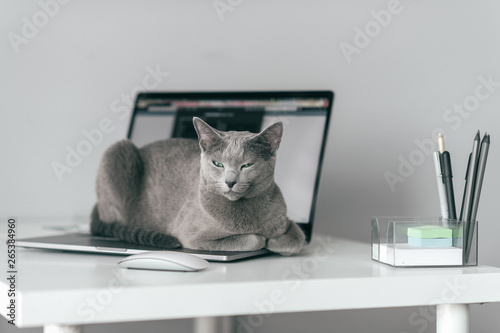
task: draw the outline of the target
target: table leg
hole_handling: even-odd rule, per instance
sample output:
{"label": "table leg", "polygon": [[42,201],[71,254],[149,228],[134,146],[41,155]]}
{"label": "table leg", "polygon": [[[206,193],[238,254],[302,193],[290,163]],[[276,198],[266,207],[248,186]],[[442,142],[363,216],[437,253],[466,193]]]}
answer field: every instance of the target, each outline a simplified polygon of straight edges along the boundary
{"label": "table leg", "polygon": [[82,333],[83,331],[83,326],[75,325],[45,325],[44,328],[43,333]]}
{"label": "table leg", "polygon": [[450,332],[457,333],[470,333],[470,312],[468,304],[441,304],[437,305],[436,314],[437,312],[436,321],[436,333],[446,333]]}
{"label": "table leg", "polygon": [[234,317],[202,317],[200,318],[194,318],[194,328],[193,333],[235,333]]}

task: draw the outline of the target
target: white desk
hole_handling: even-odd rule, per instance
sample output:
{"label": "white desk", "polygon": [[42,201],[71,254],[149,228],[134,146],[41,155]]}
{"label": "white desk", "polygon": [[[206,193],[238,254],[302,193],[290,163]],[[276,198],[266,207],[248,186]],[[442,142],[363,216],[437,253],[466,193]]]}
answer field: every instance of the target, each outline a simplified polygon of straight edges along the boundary
{"label": "white desk", "polygon": [[[437,320],[438,332],[469,332],[469,303],[500,302],[500,268],[484,266],[465,268],[400,269],[373,262],[370,258],[370,244],[317,236],[300,256],[290,257],[271,256],[232,263],[213,263],[204,271],[191,273],[127,270],[116,267],[119,256],[66,253],[18,248],[16,318],[17,327],[45,326],[45,332],[80,332],[79,325],[98,323],[186,318],[199,318],[195,327],[197,332],[216,332],[226,325],[225,331],[235,330],[237,325],[261,326],[264,318],[273,312],[296,312],[353,309],[438,305]],[[54,231],[42,230],[41,225],[20,221],[17,238],[53,233]],[[0,298],[5,301],[8,285],[3,278],[0,283]],[[231,316],[251,314],[251,322],[232,321]],[[1,235],[2,250],[5,255],[5,231]],[[6,306],[0,306],[0,313],[6,317]],[[3,272],[7,271],[6,260],[2,260]]]}

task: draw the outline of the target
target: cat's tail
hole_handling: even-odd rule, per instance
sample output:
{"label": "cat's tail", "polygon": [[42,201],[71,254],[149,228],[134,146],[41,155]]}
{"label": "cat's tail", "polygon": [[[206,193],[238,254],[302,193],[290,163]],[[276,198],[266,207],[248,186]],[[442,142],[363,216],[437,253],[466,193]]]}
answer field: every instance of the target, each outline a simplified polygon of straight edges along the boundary
{"label": "cat's tail", "polygon": [[117,238],[127,242],[162,248],[170,249],[182,247],[181,243],[173,236],[137,227],[133,227],[125,226],[118,222],[107,223],[100,220],[97,205],[95,205],[91,214],[91,235],[102,236]]}

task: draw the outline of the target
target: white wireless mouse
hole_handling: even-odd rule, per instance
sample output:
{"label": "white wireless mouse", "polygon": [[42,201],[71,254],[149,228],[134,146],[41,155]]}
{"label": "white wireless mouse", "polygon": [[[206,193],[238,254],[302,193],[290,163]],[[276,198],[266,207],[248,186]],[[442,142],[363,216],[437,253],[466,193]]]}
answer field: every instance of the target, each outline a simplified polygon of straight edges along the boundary
{"label": "white wireless mouse", "polygon": [[155,270],[180,271],[197,271],[202,270],[208,267],[208,261],[193,255],[185,253],[172,251],[152,251],[129,256],[119,261],[118,265],[125,268]]}

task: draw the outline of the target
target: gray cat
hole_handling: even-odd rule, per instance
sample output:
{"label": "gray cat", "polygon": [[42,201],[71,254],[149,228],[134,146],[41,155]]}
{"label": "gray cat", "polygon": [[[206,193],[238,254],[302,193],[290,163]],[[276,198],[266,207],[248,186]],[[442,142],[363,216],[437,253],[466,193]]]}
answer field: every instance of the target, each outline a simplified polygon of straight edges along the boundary
{"label": "gray cat", "polygon": [[274,179],[276,153],[281,140],[283,128],[282,123],[274,123],[259,134],[233,131],[225,132],[214,129],[196,116],[193,121],[198,137],[198,141],[190,139],[171,139],[155,142],[139,149],[128,140],[123,140],[111,146],[103,156],[97,178],[97,193],[98,201],[92,213],[91,234],[115,237],[131,242],[167,248],[184,247],[194,249],[229,251],[247,251],[265,248],[283,255],[291,255],[299,252],[304,244],[305,236],[301,229],[287,217],[286,205],[281,192]]}

